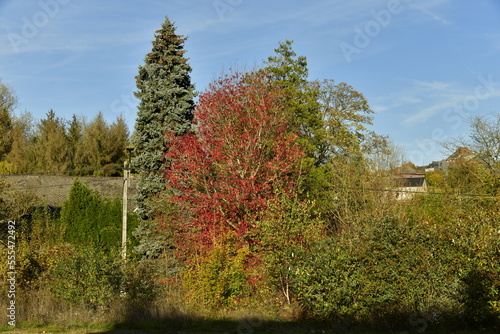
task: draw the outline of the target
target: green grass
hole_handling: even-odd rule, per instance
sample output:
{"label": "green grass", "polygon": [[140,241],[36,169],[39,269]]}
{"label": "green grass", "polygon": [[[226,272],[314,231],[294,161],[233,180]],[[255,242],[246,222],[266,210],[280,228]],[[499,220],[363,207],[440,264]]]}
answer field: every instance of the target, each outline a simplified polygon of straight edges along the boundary
{"label": "green grass", "polygon": [[[172,333],[195,334],[231,334],[235,333],[268,334],[332,334],[336,333],[349,334],[385,334],[420,333],[415,331],[377,331],[373,330],[359,331],[343,331],[330,329],[312,328],[299,328],[295,329],[291,327],[283,328],[256,328],[249,331],[238,331],[237,327],[229,328],[210,329],[196,328],[185,328],[179,331],[177,328],[167,328],[160,330],[128,329],[118,329],[110,330],[106,328],[84,329],[66,329],[59,327],[47,326],[49,327],[17,329],[7,328],[0,326],[0,332],[4,332],[12,334],[48,334],[55,333],[82,334],[156,334],[163,333],[168,334]],[[421,332],[427,334],[495,334],[499,331],[482,331],[478,330],[452,331],[440,330],[442,331],[427,331]]]}
{"label": "green grass", "polygon": [[28,327],[13,328],[9,326],[0,327],[0,332],[5,332],[11,334],[44,334],[58,333],[81,334],[156,334],[162,333],[171,334],[175,333],[190,334],[238,334],[242,333],[249,334],[335,334],[339,333],[346,334],[414,334],[420,333],[431,334],[451,333],[456,334],[491,334],[498,333],[498,330],[473,330],[451,331],[443,329],[437,330],[428,329],[423,331],[411,327],[394,330],[347,330],[339,328],[334,329],[330,326],[316,322],[301,321],[295,322],[287,322],[271,321],[263,322],[247,320],[234,321],[232,320],[199,320],[195,321],[154,323],[150,322],[130,324],[124,323],[113,325],[86,325],[79,328],[74,327],[54,326]]}

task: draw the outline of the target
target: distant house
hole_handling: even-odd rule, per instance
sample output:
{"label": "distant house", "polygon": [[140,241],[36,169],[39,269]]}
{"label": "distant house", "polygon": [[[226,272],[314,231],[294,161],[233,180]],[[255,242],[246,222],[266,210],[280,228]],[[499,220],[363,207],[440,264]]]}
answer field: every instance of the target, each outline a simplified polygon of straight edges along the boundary
{"label": "distant house", "polygon": [[472,153],[468,148],[464,147],[458,147],[455,152],[445,159],[440,161],[433,161],[430,165],[421,167],[426,172],[432,172],[442,170],[448,173],[449,169],[454,163],[461,162],[477,161],[477,162],[481,163],[481,161],[476,154]]}
{"label": "distant house", "polygon": [[441,170],[446,171],[448,171],[450,163],[450,162],[446,160],[442,160],[440,161],[434,161],[430,164],[427,166],[422,167],[422,170],[423,168],[425,172],[433,172]]}
{"label": "distant house", "polygon": [[473,160],[477,158],[477,155],[473,153],[472,152],[471,150],[465,147],[458,147],[456,151],[447,158],[446,161],[451,162],[459,160],[465,161],[469,161]]}
{"label": "distant house", "polygon": [[397,175],[396,179],[398,186],[396,189],[396,196],[397,200],[411,200],[415,194],[420,193],[427,192],[428,189],[424,174],[416,173],[404,173]]}

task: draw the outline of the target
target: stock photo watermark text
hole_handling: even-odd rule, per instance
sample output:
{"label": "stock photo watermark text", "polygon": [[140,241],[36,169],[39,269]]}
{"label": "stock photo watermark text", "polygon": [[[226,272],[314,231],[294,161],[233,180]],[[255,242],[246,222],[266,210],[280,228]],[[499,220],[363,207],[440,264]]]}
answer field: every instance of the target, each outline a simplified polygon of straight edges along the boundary
{"label": "stock photo watermark text", "polygon": [[243,3],[243,0],[216,0],[213,2],[213,6],[220,20],[223,21],[228,13],[232,12],[235,8]]}
{"label": "stock photo watermark text", "polygon": [[369,11],[372,19],[365,22],[362,26],[356,25],[354,28],[354,36],[352,42],[350,43],[343,41],[339,44],[339,48],[340,48],[344,57],[349,64],[352,60],[353,55],[361,53],[363,49],[367,48],[371,43],[381,32],[385,28],[391,24],[393,16],[401,13],[404,9],[403,2],[408,2],[412,0],[389,0],[387,3],[385,8],[376,10]]}
{"label": "stock photo watermark text", "polygon": [[9,221],[8,223],[7,246],[8,250],[7,255],[7,287],[8,285],[7,294],[8,301],[7,306],[7,311],[8,325],[15,327],[16,325],[16,248],[16,221]]}
{"label": "stock photo watermark text", "polygon": [[10,32],[7,36],[14,51],[17,53],[21,51],[21,47],[25,46],[33,39],[37,36],[41,29],[47,25],[50,21],[52,19],[57,16],[60,11],[61,5],[66,5],[72,0],[42,0],[38,2],[39,10],[37,11],[30,17],[23,16],[21,19],[21,26],[19,32]]}
{"label": "stock photo watermark text", "polygon": [[435,154],[439,149],[440,144],[451,139],[446,130],[449,129],[457,130],[465,122],[479,109],[481,102],[490,98],[500,95],[500,81],[494,81],[493,74],[486,75],[478,75],[476,78],[478,82],[473,91],[459,100],[459,101],[445,111],[443,115],[443,120],[451,126],[445,128],[439,127],[434,128],[431,133],[431,138],[414,141],[417,149],[412,151],[409,156],[411,161],[423,161],[425,157]]}

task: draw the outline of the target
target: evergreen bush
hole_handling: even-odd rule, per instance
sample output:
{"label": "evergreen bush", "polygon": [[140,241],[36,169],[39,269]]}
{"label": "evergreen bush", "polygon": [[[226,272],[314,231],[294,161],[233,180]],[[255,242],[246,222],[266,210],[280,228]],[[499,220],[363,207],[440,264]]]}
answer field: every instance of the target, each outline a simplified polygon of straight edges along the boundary
{"label": "evergreen bush", "polygon": [[[70,191],[69,199],[63,203],[61,211],[60,221],[65,230],[64,239],[65,241],[75,245],[86,245],[93,244],[107,250],[119,248],[121,246],[122,230],[122,204],[119,198],[111,200],[101,197],[98,193],[94,192],[76,179]],[[129,223],[128,230],[132,231],[137,224],[137,218],[133,215],[129,214]]]}

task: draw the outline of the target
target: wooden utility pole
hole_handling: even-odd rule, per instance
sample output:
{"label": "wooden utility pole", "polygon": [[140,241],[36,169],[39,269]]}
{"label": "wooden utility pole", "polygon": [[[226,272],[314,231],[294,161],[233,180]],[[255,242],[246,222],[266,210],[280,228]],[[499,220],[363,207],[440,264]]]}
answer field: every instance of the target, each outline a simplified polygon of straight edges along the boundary
{"label": "wooden utility pole", "polygon": [[128,153],[128,160],[124,161],[124,179],[123,188],[122,211],[122,249],[121,251],[122,259],[125,263],[127,256],[127,226],[128,204],[128,188],[130,183],[129,179],[130,179],[131,154],[135,147],[129,146],[126,149]]}
{"label": "wooden utility pole", "polygon": [[129,168],[129,162],[125,160],[124,165],[124,181],[123,185],[122,214],[122,248],[121,253],[123,261],[126,261],[127,253],[127,225],[128,203],[128,191],[130,171]]}

